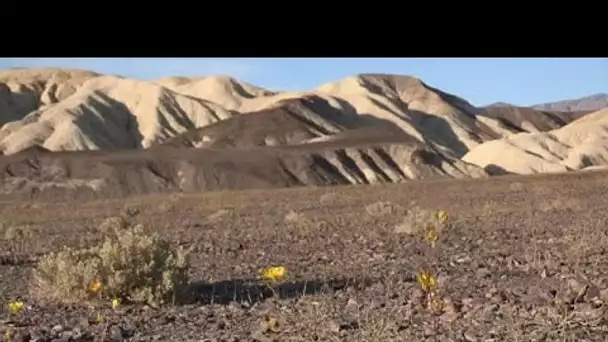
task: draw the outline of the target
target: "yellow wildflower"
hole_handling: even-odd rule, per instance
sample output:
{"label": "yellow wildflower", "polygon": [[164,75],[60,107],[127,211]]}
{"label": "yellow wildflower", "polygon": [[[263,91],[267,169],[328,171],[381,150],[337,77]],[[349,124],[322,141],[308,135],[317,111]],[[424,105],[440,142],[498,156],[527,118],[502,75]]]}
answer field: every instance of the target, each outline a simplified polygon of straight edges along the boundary
{"label": "yellow wildflower", "polygon": [[120,300],[117,298],[113,298],[112,301],[112,307],[113,309],[117,308],[120,304]]}
{"label": "yellow wildflower", "polygon": [[96,279],[90,283],[88,289],[94,294],[98,293],[100,291],[102,287],[102,283],[98,280]]}
{"label": "yellow wildflower", "polygon": [[444,222],[448,220],[449,217],[447,212],[443,210],[441,210],[437,212],[437,217],[440,222]]}
{"label": "yellow wildflower", "polygon": [[17,313],[23,310],[24,306],[24,305],[23,301],[19,300],[14,300],[16,301],[9,302],[8,307],[9,305],[9,310],[13,313]]}
{"label": "yellow wildflower", "polygon": [[427,226],[426,238],[427,242],[434,248],[438,239],[438,234],[434,226],[429,226],[428,228]]}
{"label": "yellow wildflower", "polygon": [[417,281],[421,287],[423,291],[427,292],[435,290],[437,286],[436,277],[429,272],[422,270],[417,276]]}
{"label": "yellow wildflower", "polygon": [[281,266],[278,266],[274,267],[269,267],[262,270],[261,275],[262,279],[274,282],[284,277],[286,273],[286,268]]}

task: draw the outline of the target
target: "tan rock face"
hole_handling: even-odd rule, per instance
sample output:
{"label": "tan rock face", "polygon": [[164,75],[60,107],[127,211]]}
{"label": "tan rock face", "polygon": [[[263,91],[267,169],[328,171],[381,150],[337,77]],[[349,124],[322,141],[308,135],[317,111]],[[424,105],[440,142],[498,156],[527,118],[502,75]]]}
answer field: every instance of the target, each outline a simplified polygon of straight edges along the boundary
{"label": "tan rock face", "polygon": [[601,167],[608,164],[608,108],[587,115],[564,126],[547,132],[521,133],[502,139],[486,142],[468,152],[462,159],[463,160],[481,167],[492,165],[510,172],[524,174],[547,172],[561,172]]}

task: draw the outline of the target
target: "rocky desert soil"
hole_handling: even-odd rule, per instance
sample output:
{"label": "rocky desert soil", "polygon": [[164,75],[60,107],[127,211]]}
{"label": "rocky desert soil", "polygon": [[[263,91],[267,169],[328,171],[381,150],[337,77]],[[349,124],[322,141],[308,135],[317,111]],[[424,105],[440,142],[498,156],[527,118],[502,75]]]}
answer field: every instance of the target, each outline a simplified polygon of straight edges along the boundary
{"label": "rocky desert soil", "polygon": [[[135,196],[116,200],[42,201],[5,201],[0,204],[3,226],[0,273],[0,328],[3,334],[19,341],[460,341],[604,341],[608,338],[607,313],[608,289],[606,249],[608,238],[605,202],[608,174],[602,170],[567,174],[501,177],[472,180],[424,180],[404,184],[298,188],[214,193]],[[88,246],[99,242],[100,236],[96,228],[109,217],[122,215],[183,245],[194,246],[191,277],[198,291],[194,302],[159,308],[124,304],[115,309],[108,305],[58,305],[35,301],[27,292],[32,267],[40,256],[67,246]],[[441,233],[435,255],[425,253],[418,233],[408,228],[410,214],[417,211],[447,209],[452,225]],[[415,274],[424,263],[438,274],[438,288],[445,304],[442,312],[432,313],[420,304]],[[256,279],[261,268],[271,265],[286,266],[287,278],[274,293]],[[28,308],[16,314],[8,312],[7,303],[20,295]],[[8,236],[13,227],[23,228],[23,237]]]}

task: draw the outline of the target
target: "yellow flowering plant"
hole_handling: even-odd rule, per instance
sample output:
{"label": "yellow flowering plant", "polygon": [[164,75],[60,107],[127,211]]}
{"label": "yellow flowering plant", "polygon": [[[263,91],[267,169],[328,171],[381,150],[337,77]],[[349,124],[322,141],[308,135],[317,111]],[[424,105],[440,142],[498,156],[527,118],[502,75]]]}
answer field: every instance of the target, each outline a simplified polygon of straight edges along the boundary
{"label": "yellow flowering plant", "polygon": [[424,270],[421,271],[421,272],[417,274],[416,278],[419,285],[424,292],[428,292],[433,291],[437,288],[437,283],[436,279],[434,275],[428,271]]}
{"label": "yellow flowering plant", "polygon": [[274,266],[272,267],[268,267],[262,270],[261,274],[261,278],[271,283],[275,283],[286,276],[286,268],[281,266]]}
{"label": "yellow flowering plant", "polygon": [[[434,312],[441,312],[443,305],[443,301],[438,291],[437,277],[425,266],[416,276],[417,282],[423,293],[427,307]],[[444,210],[438,210],[430,219],[425,226],[423,232],[423,236],[424,240],[430,249],[427,249],[426,259],[430,259],[436,255],[436,251],[435,249],[439,240],[439,235],[448,224],[449,214]]]}
{"label": "yellow flowering plant", "polygon": [[447,212],[443,210],[441,210],[437,212],[437,219],[438,219],[440,223],[446,222],[448,220],[449,216]]}
{"label": "yellow flowering plant", "polygon": [[113,310],[114,309],[116,309],[119,305],[120,307],[120,299],[115,297],[116,298],[113,298],[111,302]]}
{"label": "yellow flowering plant", "polygon": [[438,239],[438,233],[434,226],[432,225],[428,225],[426,229],[425,238],[427,242],[431,247],[431,248],[435,248],[436,247],[436,243]]}
{"label": "yellow flowering plant", "polygon": [[276,291],[274,285],[286,276],[287,270],[284,266],[273,266],[262,269],[260,277],[267,282],[267,286],[271,289],[274,295],[276,295]]}
{"label": "yellow flowering plant", "polygon": [[10,327],[6,329],[3,335],[3,339],[4,341],[8,341],[12,340],[14,333],[13,335],[13,331]]}
{"label": "yellow flowering plant", "polygon": [[8,305],[9,309],[11,313],[16,313],[21,312],[24,308],[24,303],[22,300],[18,299],[17,300],[9,302]]}
{"label": "yellow flowering plant", "polygon": [[99,280],[95,279],[96,280],[91,281],[88,287],[88,290],[93,294],[97,294],[102,288],[102,284]]}

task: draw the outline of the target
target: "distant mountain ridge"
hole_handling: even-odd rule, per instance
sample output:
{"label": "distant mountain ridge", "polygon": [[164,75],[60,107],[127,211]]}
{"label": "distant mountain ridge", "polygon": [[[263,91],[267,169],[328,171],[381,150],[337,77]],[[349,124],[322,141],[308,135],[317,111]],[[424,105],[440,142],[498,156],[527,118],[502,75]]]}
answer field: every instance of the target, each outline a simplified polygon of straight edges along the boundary
{"label": "distant mountain ridge", "polygon": [[597,111],[608,107],[608,93],[600,93],[575,99],[571,99],[535,105],[531,107],[540,110],[565,111]]}
{"label": "distant mountain ridge", "polygon": [[484,106],[484,108],[507,108],[511,107],[530,108],[543,111],[562,112],[588,112],[586,113],[597,111],[608,107],[608,93],[600,93],[578,98],[551,102],[529,106],[519,106],[511,103],[503,102],[497,102]]}
{"label": "distant mountain ridge", "polygon": [[496,108],[513,107],[518,107],[516,105],[504,102],[497,102],[484,106],[487,108]]}

